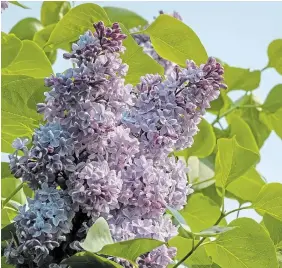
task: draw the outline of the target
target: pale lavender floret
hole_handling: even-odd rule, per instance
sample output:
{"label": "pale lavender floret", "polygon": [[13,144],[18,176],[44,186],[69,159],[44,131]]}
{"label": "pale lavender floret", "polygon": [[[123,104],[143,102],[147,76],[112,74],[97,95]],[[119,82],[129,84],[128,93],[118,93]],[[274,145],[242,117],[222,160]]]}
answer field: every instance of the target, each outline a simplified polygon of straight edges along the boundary
{"label": "pale lavender floret", "polygon": [[27,263],[32,259],[39,267],[43,267],[47,263],[52,261],[52,257],[49,253],[63,241],[67,238],[64,234],[68,234],[72,228],[72,219],[75,215],[70,197],[65,192],[53,188],[49,188],[47,184],[43,184],[41,190],[36,191],[34,200],[28,199],[28,206],[26,205],[20,207],[18,216],[15,217],[16,234],[19,245],[17,247],[13,242],[6,248],[5,253],[8,263],[16,265]]}
{"label": "pale lavender floret", "polygon": [[187,185],[187,178],[186,176],[187,170],[184,163],[180,160],[176,163],[174,157],[166,158],[162,161],[156,164],[150,159],[146,159],[143,155],[139,158],[135,158],[134,163],[122,172],[122,176],[123,184],[121,193],[119,197],[119,202],[124,205],[123,212],[130,218],[133,216],[147,218],[151,218],[158,217],[164,213],[167,205],[179,210],[183,208],[186,203],[186,199],[187,195],[192,193],[191,185]]}
{"label": "pale lavender floret", "polygon": [[1,13],[6,9],[8,8],[9,1],[1,1]]}
{"label": "pale lavender floret", "polygon": [[163,245],[155,249],[148,254],[145,255],[138,258],[137,262],[139,268],[162,268],[166,267],[170,264],[174,263],[173,259],[176,255],[177,249],[174,247],[168,247],[165,245]]}
{"label": "pale lavender floret", "polygon": [[118,199],[121,189],[122,185],[122,181],[119,173],[117,174],[115,170],[110,170],[106,161],[101,162],[97,162],[93,161],[88,163],[85,167],[68,181],[68,185],[69,193],[72,198],[73,202],[79,205],[83,212],[92,217],[97,219],[100,215],[108,219],[110,216],[110,211],[119,208]]}

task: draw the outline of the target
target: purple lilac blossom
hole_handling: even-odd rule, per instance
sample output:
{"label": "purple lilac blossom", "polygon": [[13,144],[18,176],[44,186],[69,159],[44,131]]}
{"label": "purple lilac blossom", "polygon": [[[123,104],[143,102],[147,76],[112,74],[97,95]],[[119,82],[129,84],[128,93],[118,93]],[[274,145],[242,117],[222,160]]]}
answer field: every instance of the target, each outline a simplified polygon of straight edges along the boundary
{"label": "purple lilac blossom", "polygon": [[53,259],[51,252],[55,247],[59,247],[62,241],[66,241],[66,234],[68,234],[72,228],[72,220],[75,214],[71,200],[67,193],[63,191],[48,187],[47,183],[43,183],[41,190],[35,191],[35,197],[33,200],[29,199],[28,204],[20,208],[19,215],[15,217],[16,234],[19,245],[20,246],[16,247],[17,243],[13,242],[6,249],[4,254],[7,259],[8,263],[25,267],[31,260],[40,267],[48,267],[48,265],[52,263]]}
{"label": "purple lilac blossom", "polygon": [[[69,59],[75,64],[73,68],[45,79],[45,85],[51,89],[45,93],[45,102],[38,104],[37,108],[47,122],[35,130],[32,140],[32,147],[27,149],[27,139],[16,139],[12,146],[17,150],[10,157],[10,168],[15,177],[24,179],[36,193],[35,199],[29,201],[30,208],[23,207],[16,219],[17,234],[24,233],[17,248],[13,242],[8,247],[6,256],[11,263],[24,262],[29,258],[33,259],[35,267],[61,267],[58,261],[51,258],[57,248],[62,246],[73,254],[81,249],[79,244],[85,237],[90,226],[101,216],[108,221],[114,241],[120,241],[136,238],[152,238],[166,242],[177,234],[177,228],[165,212],[167,206],[180,210],[185,206],[187,197],[193,191],[187,181],[187,169],[184,163],[173,156],[167,157],[174,150],[191,146],[198,130],[197,126],[210,102],[218,97],[219,89],[226,86],[222,83],[223,67],[212,58],[206,63],[198,67],[191,61],[187,61],[186,69],[175,66],[165,79],[156,74],[149,74],[141,78],[140,83],[135,87],[124,84],[128,66],[122,62],[120,55],[126,49],[121,45],[126,36],[122,34],[118,23],[106,28],[103,23],[94,24],[95,32],[87,31],[72,47],[72,52],[64,54],[65,59]],[[177,251],[164,245],[142,256],[137,260],[139,267],[151,267],[164,268],[171,263]],[[62,210],[71,215],[67,220]],[[128,262],[120,261],[124,267],[128,267]],[[23,152],[24,156],[18,157],[19,151]],[[44,192],[53,193],[50,197]]]}
{"label": "purple lilac blossom", "polygon": [[8,6],[9,2],[7,1],[1,1],[1,14],[6,8],[7,10]]}

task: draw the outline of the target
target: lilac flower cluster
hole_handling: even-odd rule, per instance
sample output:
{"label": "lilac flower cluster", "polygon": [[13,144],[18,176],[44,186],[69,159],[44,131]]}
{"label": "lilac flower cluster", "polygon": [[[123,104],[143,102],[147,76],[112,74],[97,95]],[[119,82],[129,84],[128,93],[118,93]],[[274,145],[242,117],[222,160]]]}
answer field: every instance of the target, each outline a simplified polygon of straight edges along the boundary
{"label": "lilac flower cluster", "polygon": [[[118,23],[106,28],[103,23],[94,24],[95,32],[87,31],[72,47],[72,52],[64,55],[65,59],[70,59],[75,63],[76,67],[46,79],[44,84],[51,89],[46,94],[45,103],[38,104],[38,112],[42,113],[47,123],[35,130],[30,149],[27,148],[28,140],[18,139],[12,144],[16,151],[10,157],[10,168],[15,177],[20,178],[36,191],[35,199],[29,201],[29,210],[24,206],[16,220],[17,236],[19,241],[18,248],[13,241],[5,252],[9,263],[24,262],[31,259],[36,267],[57,267],[58,259],[53,259],[55,248],[63,246],[64,250],[79,250],[78,242],[85,238],[85,232],[96,219],[101,216],[107,220],[114,240],[119,241],[136,238],[153,238],[166,242],[177,234],[177,227],[173,225],[171,218],[165,214],[167,205],[180,211],[186,203],[186,198],[192,191],[186,177],[187,169],[182,161],[167,155],[176,149],[181,149],[192,145],[194,136],[198,130],[197,125],[210,102],[218,96],[220,88],[226,88],[222,83],[223,68],[212,58],[198,68],[192,61],[187,61],[187,68],[175,67],[164,81],[159,75],[145,75],[136,87],[125,85],[125,77],[128,66],[121,61],[120,54],[125,50],[121,41],[127,37],[121,33]],[[137,261],[140,267],[152,267],[163,268],[173,261],[177,249],[162,246],[140,257]],[[23,151],[23,156],[19,157],[18,151]]]}
{"label": "lilac flower cluster", "polygon": [[6,8],[7,10],[8,6],[9,2],[7,1],[1,1],[1,14]]}
{"label": "lilac flower cluster", "polygon": [[34,200],[28,200],[28,206],[26,205],[20,208],[19,215],[15,217],[16,234],[18,241],[13,241],[5,251],[4,255],[9,261],[9,263],[22,267],[27,264],[32,260],[38,267],[48,267],[47,263],[52,263],[53,257],[51,253],[54,248],[59,247],[62,241],[66,241],[66,234],[68,234],[72,228],[72,220],[75,214],[70,196],[63,191],[48,187],[47,183],[43,183],[40,190],[36,190]]}

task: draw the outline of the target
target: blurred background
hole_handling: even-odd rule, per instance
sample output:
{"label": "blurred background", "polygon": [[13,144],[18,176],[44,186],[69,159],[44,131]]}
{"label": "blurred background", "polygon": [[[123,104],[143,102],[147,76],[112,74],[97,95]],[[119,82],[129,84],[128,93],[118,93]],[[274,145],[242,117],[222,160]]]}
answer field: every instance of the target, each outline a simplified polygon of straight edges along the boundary
{"label": "blurred background", "polygon": [[[282,2],[187,2],[158,2],[148,1],[144,2],[94,1],[101,6],[110,6],[126,8],[137,13],[150,22],[158,15],[160,10],[171,15],[173,11],[179,12],[184,22],[194,30],[207,50],[209,56],[213,56],[218,58],[230,65],[235,67],[248,68],[252,70],[261,70],[268,64],[267,49],[268,45],[275,39],[282,39],[282,33],[281,29],[282,21]],[[282,182],[282,141],[273,131],[267,140],[261,150],[261,160],[257,167],[257,169],[264,177],[268,182]],[[1,30],[7,34],[17,22],[23,18],[32,17],[40,19],[40,10],[42,2],[38,1],[34,2],[24,1],[20,2],[31,9],[22,9],[16,6],[12,5],[1,14]],[[253,92],[263,102],[269,91],[276,85],[282,82],[282,76],[277,73],[272,67],[262,72],[260,87]],[[59,51],[56,61],[53,66],[54,72],[61,72],[70,67],[71,63],[62,58],[63,51]],[[241,217],[246,215],[260,221],[260,216],[253,211],[244,210],[239,213]],[[228,199],[226,203],[226,209],[229,210],[239,207],[236,201]],[[242,96],[242,92],[238,91],[232,91],[228,95],[234,100]],[[72,6],[88,2],[76,1],[71,1]],[[228,222],[237,216],[232,214],[227,218]],[[2,154],[2,161],[7,161],[7,156]],[[211,116],[206,116],[208,121],[215,118]]]}

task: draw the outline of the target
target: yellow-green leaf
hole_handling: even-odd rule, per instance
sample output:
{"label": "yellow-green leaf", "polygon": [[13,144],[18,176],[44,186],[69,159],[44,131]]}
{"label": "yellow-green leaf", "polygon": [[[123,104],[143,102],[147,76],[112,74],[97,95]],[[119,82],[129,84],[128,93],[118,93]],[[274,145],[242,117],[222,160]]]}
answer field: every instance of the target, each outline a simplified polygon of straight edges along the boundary
{"label": "yellow-green leaf", "polygon": [[241,218],[233,221],[227,226],[232,227],[237,227],[229,231],[221,234],[216,240],[205,245],[206,250],[216,264],[217,263],[222,268],[264,268],[268,267],[274,268],[278,268],[278,266],[275,249],[272,241],[262,226],[253,220],[248,218]]}
{"label": "yellow-green leaf", "polygon": [[262,214],[266,213],[279,220],[282,221],[282,184],[280,183],[270,183],[265,185],[264,185],[253,204],[253,206],[258,212]]}
{"label": "yellow-green leaf", "polygon": [[194,60],[197,64],[201,64],[206,62],[208,57],[206,51],[199,38],[193,30],[188,26],[179,20],[168,15],[161,15],[143,32],[149,35],[154,48],[159,55],[163,58],[178,64],[181,66],[185,66],[186,60]]}

